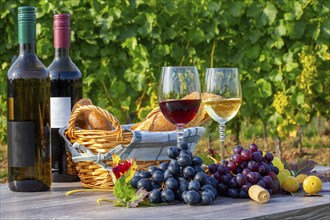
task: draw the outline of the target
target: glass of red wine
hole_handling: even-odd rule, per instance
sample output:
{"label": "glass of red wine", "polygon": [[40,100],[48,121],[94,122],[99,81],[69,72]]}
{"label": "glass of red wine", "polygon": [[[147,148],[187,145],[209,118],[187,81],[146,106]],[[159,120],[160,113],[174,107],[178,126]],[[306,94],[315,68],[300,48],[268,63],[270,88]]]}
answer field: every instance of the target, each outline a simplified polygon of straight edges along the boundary
{"label": "glass of red wine", "polygon": [[197,113],[199,109],[201,102],[201,91],[199,78],[197,68],[193,66],[170,66],[168,67],[163,67],[161,76],[159,84],[159,105],[162,112],[166,119],[176,126],[177,130],[177,147],[183,142],[183,127],[193,120]]}

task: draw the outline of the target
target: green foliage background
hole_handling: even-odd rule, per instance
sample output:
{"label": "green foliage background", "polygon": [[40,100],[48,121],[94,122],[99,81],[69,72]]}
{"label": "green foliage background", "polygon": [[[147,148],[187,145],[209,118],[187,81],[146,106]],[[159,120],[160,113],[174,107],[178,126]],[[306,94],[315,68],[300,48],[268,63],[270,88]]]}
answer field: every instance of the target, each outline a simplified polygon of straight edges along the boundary
{"label": "green foliage background", "polygon": [[[0,26],[0,77],[0,143],[6,140],[6,75],[14,56],[18,54],[17,33],[17,7],[25,5],[32,5],[37,7],[37,54],[46,66],[50,64],[54,55],[52,22],[54,13],[71,13],[71,48],[72,58],[83,74],[84,80],[84,97],[91,98],[94,104],[106,109],[116,116],[122,124],[141,121],[151,109],[157,106],[157,85],[162,65],[197,65],[202,82],[207,67],[239,67],[243,91],[243,104],[237,117],[229,125],[235,130],[242,121],[249,123],[262,123],[269,133],[283,136],[299,125],[306,125],[317,114],[329,119],[330,91],[329,55],[330,23],[329,14],[330,0],[276,0],[272,1],[262,0],[152,0],[72,0],[68,1],[0,0],[1,21]],[[278,91],[283,91],[289,103],[283,107],[284,111],[279,112],[274,104],[274,97]],[[313,62],[302,62],[304,55],[314,58]]]}

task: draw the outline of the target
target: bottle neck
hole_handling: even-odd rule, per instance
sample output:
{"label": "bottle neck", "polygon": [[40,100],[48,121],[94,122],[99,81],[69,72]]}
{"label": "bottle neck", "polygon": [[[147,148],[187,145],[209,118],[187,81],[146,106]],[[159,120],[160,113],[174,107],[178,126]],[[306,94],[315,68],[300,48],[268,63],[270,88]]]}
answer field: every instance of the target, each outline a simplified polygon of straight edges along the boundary
{"label": "bottle neck", "polygon": [[19,22],[18,27],[18,39],[20,44],[35,44],[36,42],[36,26],[35,22]]}
{"label": "bottle neck", "polygon": [[33,55],[31,54],[36,54],[36,44],[34,43],[20,43],[20,50],[19,55],[29,54]]}
{"label": "bottle neck", "polygon": [[21,21],[21,23],[19,20],[18,27],[18,37],[20,48],[20,55],[28,54],[33,55],[31,54],[36,54],[36,26],[35,21],[29,21],[31,22],[24,21],[26,22]]}
{"label": "bottle neck", "polygon": [[55,48],[55,58],[70,58],[69,49],[70,48]]}
{"label": "bottle neck", "polygon": [[70,47],[70,29],[54,29],[54,48],[57,49],[69,49]]}

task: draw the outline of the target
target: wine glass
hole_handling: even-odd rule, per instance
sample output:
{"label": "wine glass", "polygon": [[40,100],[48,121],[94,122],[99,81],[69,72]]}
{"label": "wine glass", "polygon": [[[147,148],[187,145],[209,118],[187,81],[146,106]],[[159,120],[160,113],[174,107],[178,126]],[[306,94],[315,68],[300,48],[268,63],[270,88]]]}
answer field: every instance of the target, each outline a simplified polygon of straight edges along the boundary
{"label": "wine glass", "polygon": [[214,120],[219,123],[219,133],[221,145],[220,152],[221,160],[224,160],[224,147],[226,122],[230,121],[237,113],[241,105],[242,99],[242,91],[237,68],[206,68],[205,85],[205,97],[203,101],[204,107],[209,116]]}
{"label": "wine glass", "polygon": [[176,126],[177,134],[177,146],[179,147],[183,140],[183,127],[187,124],[194,119],[199,109],[201,102],[201,94],[200,83],[197,68],[193,66],[170,66],[168,67],[162,67],[162,72],[159,84],[159,104],[161,111],[167,120]]}

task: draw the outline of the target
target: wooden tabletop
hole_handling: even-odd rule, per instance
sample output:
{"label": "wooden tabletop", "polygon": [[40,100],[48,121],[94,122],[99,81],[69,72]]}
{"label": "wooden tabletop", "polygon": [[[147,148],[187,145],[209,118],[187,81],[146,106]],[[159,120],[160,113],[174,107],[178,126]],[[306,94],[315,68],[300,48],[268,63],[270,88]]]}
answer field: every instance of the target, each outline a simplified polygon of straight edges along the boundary
{"label": "wooden tabletop", "polygon": [[260,204],[255,202],[250,199],[236,199],[219,196],[212,205],[206,206],[191,206],[181,203],[170,205],[165,205],[153,207],[127,208],[114,207],[112,203],[107,203],[97,204],[96,199],[101,198],[114,199],[112,192],[99,192],[77,193],[67,197],[65,193],[70,190],[81,189],[79,181],[74,183],[53,183],[51,191],[47,192],[25,193],[11,192],[6,184],[0,184],[1,190],[0,219],[104,219],[206,219],[281,219],[285,218],[302,219],[330,219],[330,182],[323,183],[323,191],[321,197],[305,197],[286,195],[273,195],[268,204]]}

